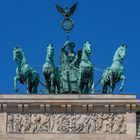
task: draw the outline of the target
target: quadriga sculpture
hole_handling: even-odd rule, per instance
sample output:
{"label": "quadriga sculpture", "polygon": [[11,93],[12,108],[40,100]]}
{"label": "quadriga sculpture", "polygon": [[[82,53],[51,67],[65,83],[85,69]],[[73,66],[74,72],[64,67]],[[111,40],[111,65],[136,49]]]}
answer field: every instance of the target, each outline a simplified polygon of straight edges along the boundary
{"label": "quadriga sculpture", "polygon": [[39,82],[39,76],[37,72],[31,67],[28,64],[25,57],[23,52],[21,48],[15,47],[13,51],[13,58],[14,60],[17,64],[16,72],[16,76],[14,78],[14,88],[16,93],[18,90],[17,84],[17,80],[19,80],[21,84],[25,84],[27,89],[27,93],[37,93],[37,89]]}
{"label": "quadriga sculpture", "polygon": [[79,87],[80,93],[87,94],[91,93],[90,92],[91,89],[93,93],[94,89],[93,76],[93,68],[92,64],[90,60],[91,47],[91,43],[86,41],[83,47],[82,54],[81,62],[79,68],[80,73],[79,82]]}
{"label": "quadriga sculpture", "polygon": [[48,87],[48,92],[52,94],[53,93],[59,93],[59,70],[56,66],[55,68],[54,59],[54,48],[52,44],[49,44],[47,48],[47,52],[45,64],[43,66],[42,70],[43,74],[46,84],[46,91]]}
{"label": "quadriga sculpture", "polygon": [[116,83],[118,83],[121,79],[122,81],[122,82],[119,90],[121,91],[123,90],[125,81],[124,70],[123,64],[122,64],[125,57],[126,53],[127,46],[123,44],[123,45],[120,46],[115,53],[113,60],[113,62],[111,66],[104,70],[101,81],[102,89],[102,93],[107,93],[108,89],[108,87],[110,88],[109,93],[113,93]]}

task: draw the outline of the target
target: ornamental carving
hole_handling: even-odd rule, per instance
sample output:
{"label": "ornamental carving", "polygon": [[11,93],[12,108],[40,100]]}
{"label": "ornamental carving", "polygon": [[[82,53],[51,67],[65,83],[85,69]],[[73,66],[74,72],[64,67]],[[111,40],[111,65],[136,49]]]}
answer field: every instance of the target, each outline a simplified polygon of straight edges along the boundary
{"label": "ornamental carving", "polygon": [[59,133],[66,134],[64,133],[73,134],[86,134],[91,133],[89,134],[96,133],[112,133],[117,134],[126,133],[126,115],[124,114],[112,114],[114,113],[108,114],[100,113],[80,114],[68,114],[64,113],[60,114],[53,114],[47,113],[45,114],[8,114],[7,121],[7,133],[17,133],[15,134],[22,133],[46,133],[61,134]]}

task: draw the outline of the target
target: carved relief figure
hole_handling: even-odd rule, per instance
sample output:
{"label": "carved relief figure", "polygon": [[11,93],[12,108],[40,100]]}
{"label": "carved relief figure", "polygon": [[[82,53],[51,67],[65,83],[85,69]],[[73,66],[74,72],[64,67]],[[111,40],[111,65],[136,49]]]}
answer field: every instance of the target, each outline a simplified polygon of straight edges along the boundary
{"label": "carved relief figure", "polygon": [[49,127],[50,129],[50,115],[46,113],[45,116],[45,118],[41,124],[42,128],[42,132],[44,133],[45,132],[50,132]]}
{"label": "carved relief figure", "polygon": [[92,114],[90,120],[89,125],[89,129],[88,127],[89,131],[88,129],[89,133],[95,133],[96,129],[96,115],[94,114]]}
{"label": "carved relief figure", "polygon": [[25,114],[25,117],[23,117],[22,122],[23,126],[22,127],[22,132],[28,132],[30,130],[31,124],[31,118],[30,114]]}
{"label": "carved relief figure", "polygon": [[102,133],[111,133],[112,128],[112,124],[113,116],[112,114],[108,115],[110,114],[103,114],[102,119],[103,120],[102,123]]}
{"label": "carved relief figure", "polygon": [[8,116],[7,125],[7,131],[10,133],[14,132],[13,131],[14,119],[14,115],[12,114]]}
{"label": "carved relief figure", "polygon": [[96,129],[97,133],[101,132],[102,128],[102,120],[103,122],[102,117],[102,113],[98,113],[100,114],[96,114]]}
{"label": "carved relief figure", "polygon": [[20,133],[21,131],[22,126],[23,126],[21,122],[22,120],[22,116],[21,118],[20,114],[16,114],[14,117],[14,123],[13,128],[14,132]]}
{"label": "carved relief figure", "polygon": [[39,124],[41,120],[41,119],[40,115],[36,114],[35,114],[31,116],[31,119],[32,123],[31,121],[32,127],[31,125],[30,132],[32,133],[36,133],[38,129]]}
{"label": "carved relief figure", "polygon": [[125,121],[125,117],[119,114],[117,115],[116,115],[113,121],[112,132],[113,133],[125,133],[126,129],[126,125],[125,127],[126,124],[124,123]]}

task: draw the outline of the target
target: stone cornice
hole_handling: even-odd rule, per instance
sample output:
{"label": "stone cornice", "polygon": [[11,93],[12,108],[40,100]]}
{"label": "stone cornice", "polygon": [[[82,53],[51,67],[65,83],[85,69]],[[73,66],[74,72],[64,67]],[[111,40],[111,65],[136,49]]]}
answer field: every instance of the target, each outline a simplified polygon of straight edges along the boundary
{"label": "stone cornice", "polygon": [[[57,95],[27,95],[8,94],[4,95],[0,95],[0,111],[3,112],[51,112],[97,112],[95,111],[101,112],[99,111],[110,112],[115,111],[117,113],[118,109],[122,109],[122,112],[132,111],[136,111],[136,108],[139,108],[140,104],[140,100],[136,100],[136,95],[107,95],[109,94],[103,95],[102,94],[96,95],[74,95],[69,94]],[[100,106],[100,109],[96,110],[97,106],[99,108]]]}

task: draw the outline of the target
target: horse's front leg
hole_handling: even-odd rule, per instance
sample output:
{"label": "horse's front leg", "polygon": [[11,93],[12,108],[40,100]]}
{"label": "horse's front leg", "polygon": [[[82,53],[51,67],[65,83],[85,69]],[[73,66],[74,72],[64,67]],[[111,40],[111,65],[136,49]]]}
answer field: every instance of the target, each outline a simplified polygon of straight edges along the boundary
{"label": "horse's front leg", "polygon": [[27,78],[26,83],[27,94],[29,94],[30,93],[29,88],[29,78]]}
{"label": "horse's front leg", "polygon": [[89,89],[93,95],[94,93],[94,76],[93,67],[91,70],[91,73],[89,85]]}
{"label": "horse's front leg", "polygon": [[105,93],[106,95],[107,91],[107,85],[103,78],[101,80],[102,89],[102,93]]}
{"label": "horse's front leg", "polygon": [[115,85],[117,84],[113,83],[112,87],[110,89],[110,94],[112,94],[115,88]]}
{"label": "horse's front leg", "polygon": [[122,91],[123,91],[125,80],[125,76],[123,74],[120,79],[121,80],[122,80],[121,86],[120,86],[119,90]]}
{"label": "horse's front leg", "polygon": [[94,83],[93,81],[91,88],[91,94],[94,94]]}
{"label": "horse's front leg", "polygon": [[19,81],[19,76],[15,76],[14,79],[14,91],[17,92],[18,92],[17,81],[18,79]]}
{"label": "horse's front leg", "polygon": [[112,74],[111,72],[109,77],[110,79],[110,85],[109,94],[112,94],[114,89],[113,88],[113,83],[114,83]]}
{"label": "horse's front leg", "polygon": [[82,93],[82,84],[81,79],[82,81],[81,77],[82,79],[82,70],[81,69],[83,68],[80,68],[80,71],[78,81],[79,93]]}
{"label": "horse's front leg", "polygon": [[55,89],[54,80],[55,82],[54,78],[54,74],[52,73],[50,77],[51,79],[51,87],[50,88],[51,94],[55,94],[56,90]]}

